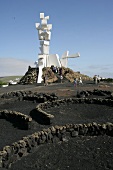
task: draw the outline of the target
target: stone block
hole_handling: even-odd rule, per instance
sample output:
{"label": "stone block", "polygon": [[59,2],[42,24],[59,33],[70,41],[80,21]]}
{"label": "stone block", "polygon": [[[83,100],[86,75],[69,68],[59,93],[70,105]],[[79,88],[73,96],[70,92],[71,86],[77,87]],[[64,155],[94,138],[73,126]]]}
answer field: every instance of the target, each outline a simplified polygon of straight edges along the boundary
{"label": "stone block", "polygon": [[41,135],[41,140],[43,140],[44,144],[47,140],[47,136],[44,134]]}
{"label": "stone block", "polygon": [[40,19],[43,19],[44,17],[44,13],[40,13]]}
{"label": "stone block", "polygon": [[48,140],[51,141],[53,140],[53,137],[52,133],[48,133]]}

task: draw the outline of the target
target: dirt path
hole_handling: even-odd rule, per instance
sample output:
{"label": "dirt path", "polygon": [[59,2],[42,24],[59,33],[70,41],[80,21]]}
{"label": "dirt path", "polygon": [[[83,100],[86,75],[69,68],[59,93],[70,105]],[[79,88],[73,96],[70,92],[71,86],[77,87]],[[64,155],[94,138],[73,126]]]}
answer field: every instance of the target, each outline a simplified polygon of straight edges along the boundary
{"label": "dirt path", "polygon": [[44,93],[56,93],[56,95],[63,97],[63,96],[66,97],[71,97],[75,95],[76,95],[77,91],[88,90],[93,91],[95,89],[104,90],[113,91],[113,84],[105,83],[100,83],[99,85],[95,85],[92,81],[90,82],[85,81],[83,85],[77,86],[76,89],[73,85],[73,83],[57,83],[51,84],[47,86],[40,85],[36,84],[32,85],[14,85],[3,88],[0,88],[0,95],[4,94],[2,93],[7,93],[13,91],[31,91],[36,92],[34,91],[41,93],[41,92]]}

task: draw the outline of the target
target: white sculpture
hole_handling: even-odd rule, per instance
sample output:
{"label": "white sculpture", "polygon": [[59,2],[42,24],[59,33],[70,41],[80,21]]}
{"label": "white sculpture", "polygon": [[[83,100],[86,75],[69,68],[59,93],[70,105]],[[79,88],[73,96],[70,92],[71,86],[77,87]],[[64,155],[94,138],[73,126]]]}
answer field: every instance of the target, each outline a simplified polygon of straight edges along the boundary
{"label": "white sculpture", "polygon": [[49,43],[51,42],[49,42],[51,38],[51,34],[52,24],[47,24],[47,20],[49,20],[49,16],[44,17],[44,13],[40,13],[41,25],[40,23],[36,23],[36,29],[38,30],[38,34],[40,42],[40,46],[39,48],[41,52],[38,56],[38,62],[37,64],[35,63],[39,69],[39,71],[37,83],[41,83],[42,79],[42,70],[44,67],[48,67],[49,53]]}
{"label": "white sculpture", "polygon": [[62,56],[60,60],[61,64],[63,67],[67,67],[68,62],[68,58],[75,58],[80,57],[80,54],[78,53],[70,55],[69,56],[69,51],[66,51]]}
{"label": "white sculpture", "polygon": [[41,25],[40,23],[36,23],[36,29],[38,30],[38,34],[40,42],[40,46],[39,48],[41,53],[38,54],[38,61],[35,62],[36,66],[37,68],[38,66],[39,71],[38,76],[37,83],[41,83],[42,81],[42,69],[45,67],[51,67],[51,65],[58,66],[56,67],[60,67],[62,66],[67,67],[67,64],[68,58],[73,58],[80,57],[80,54],[78,53],[71,55],[69,55],[69,51],[66,51],[62,56],[60,60],[58,54],[49,54],[49,50],[51,35],[52,24],[47,24],[47,20],[49,20],[49,16],[44,17],[44,13],[40,13]]}

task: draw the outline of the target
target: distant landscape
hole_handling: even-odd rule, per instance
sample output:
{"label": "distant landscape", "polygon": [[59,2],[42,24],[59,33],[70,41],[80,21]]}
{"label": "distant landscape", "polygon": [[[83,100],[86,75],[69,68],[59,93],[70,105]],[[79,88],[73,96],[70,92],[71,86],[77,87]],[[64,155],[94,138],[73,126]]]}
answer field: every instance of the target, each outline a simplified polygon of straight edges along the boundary
{"label": "distant landscape", "polygon": [[0,77],[0,81],[8,83],[6,82],[9,82],[11,80],[15,80],[17,78],[21,78],[22,76],[23,75],[19,76],[10,76]]}

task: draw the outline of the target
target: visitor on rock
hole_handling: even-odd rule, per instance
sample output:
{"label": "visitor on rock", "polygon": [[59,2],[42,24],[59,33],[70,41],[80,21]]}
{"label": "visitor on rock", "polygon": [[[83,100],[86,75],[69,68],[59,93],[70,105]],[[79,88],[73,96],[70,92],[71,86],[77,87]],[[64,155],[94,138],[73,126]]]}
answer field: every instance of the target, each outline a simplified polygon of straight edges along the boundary
{"label": "visitor on rock", "polygon": [[100,83],[100,79],[101,79],[99,75],[97,77],[97,83]]}
{"label": "visitor on rock", "polygon": [[79,80],[79,84],[82,84],[83,86],[82,78],[80,76]]}
{"label": "visitor on rock", "polygon": [[46,73],[45,80],[45,85],[48,85],[48,75]]}
{"label": "visitor on rock", "polygon": [[97,84],[97,75],[94,75],[93,80],[94,78],[94,83]]}
{"label": "visitor on rock", "polygon": [[58,67],[56,65],[56,73],[58,73]]}
{"label": "visitor on rock", "polygon": [[62,74],[60,77],[61,81],[62,84],[63,77]]}
{"label": "visitor on rock", "polygon": [[63,67],[59,68],[59,75],[62,75],[62,68]]}
{"label": "visitor on rock", "polygon": [[48,74],[44,75],[43,79],[45,87],[47,84],[48,86],[48,75],[46,75]]}
{"label": "visitor on rock", "polygon": [[77,79],[75,77],[74,82],[74,87],[77,87]]}

